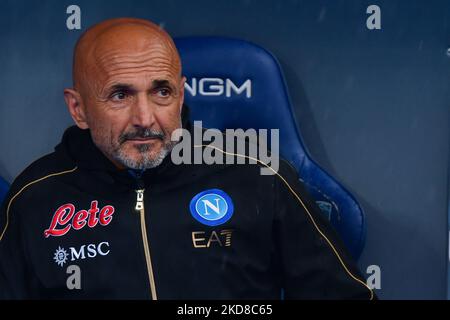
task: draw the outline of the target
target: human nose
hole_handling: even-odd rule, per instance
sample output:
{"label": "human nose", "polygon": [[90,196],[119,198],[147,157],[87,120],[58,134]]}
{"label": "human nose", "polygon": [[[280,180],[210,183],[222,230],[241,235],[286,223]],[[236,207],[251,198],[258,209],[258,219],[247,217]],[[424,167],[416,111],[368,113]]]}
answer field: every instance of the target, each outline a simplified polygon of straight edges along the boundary
{"label": "human nose", "polygon": [[155,120],[154,113],[154,109],[150,102],[148,98],[145,94],[141,94],[137,96],[136,102],[133,107],[133,112],[132,123],[134,126],[138,126],[148,128],[152,126]]}

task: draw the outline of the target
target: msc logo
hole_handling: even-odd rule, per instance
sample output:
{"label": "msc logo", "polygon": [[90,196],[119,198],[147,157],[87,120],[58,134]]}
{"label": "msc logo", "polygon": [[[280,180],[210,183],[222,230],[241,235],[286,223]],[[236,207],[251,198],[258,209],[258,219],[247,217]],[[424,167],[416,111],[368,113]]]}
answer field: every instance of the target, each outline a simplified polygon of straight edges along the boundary
{"label": "msc logo", "polygon": [[104,256],[108,255],[110,252],[109,246],[109,242],[102,242],[97,245],[95,244],[82,245],[80,248],[70,247],[68,252],[63,248],[59,246],[56,250],[53,258],[58,265],[62,267],[68,260],[72,261],[79,260],[83,260],[87,258],[95,258],[97,255]]}
{"label": "msc logo", "polygon": [[196,220],[205,225],[212,226],[220,225],[228,221],[233,216],[234,207],[231,199],[224,191],[217,189],[208,189],[194,196],[190,203],[190,210],[191,214]]}
{"label": "msc logo", "polygon": [[190,79],[190,83],[186,80],[185,86],[185,90],[190,93],[191,96],[195,97],[197,94],[201,96],[220,96],[224,95],[231,98],[232,94],[239,95],[245,93],[246,98],[251,98],[252,94],[252,83],[250,79],[245,80],[241,85],[236,85],[234,82],[227,78],[226,79],[216,78],[204,78],[198,79],[194,77]]}

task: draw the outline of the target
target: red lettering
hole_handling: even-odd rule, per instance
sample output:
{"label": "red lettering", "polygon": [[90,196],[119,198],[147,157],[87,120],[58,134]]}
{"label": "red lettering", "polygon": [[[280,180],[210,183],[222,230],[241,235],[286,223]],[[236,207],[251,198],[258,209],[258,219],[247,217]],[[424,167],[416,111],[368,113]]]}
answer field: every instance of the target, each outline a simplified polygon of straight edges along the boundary
{"label": "red lettering", "polygon": [[86,219],[88,216],[88,212],[85,210],[79,210],[74,216],[72,225],[75,230],[78,230],[82,228],[87,224]]}
{"label": "red lettering", "polygon": [[99,220],[100,220],[100,224],[104,226],[109,224],[112,219],[112,216],[114,212],[114,207],[107,205],[101,210]]}
{"label": "red lettering", "polygon": [[[45,230],[44,234],[47,239],[50,235],[55,236],[61,236],[67,233],[71,227],[71,225],[67,225],[62,229],[57,229],[58,224],[62,226],[68,223],[72,218],[74,214],[75,208],[73,204],[65,204],[57,209],[54,215],[51,223],[49,229]],[[68,209],[68,213],[64,218],[64,214]]]}
{"label": "red lettering", "polygon": [[89,210],[89,218],[88,225],[91,229],[92,228],[96,226],[98,222],[98,218],[96,216],[99,211],[98,206],[97,208],[98,200],[97,202],[96,200],[91,202],[91,206]]}
{"label": "red lettering", "polygon": [[[99,214],[98,201],[91,201],[91,206],[89,210],[80,210],[75,213],[75,206],[72,204],[64,204],[57,209],[50,224],[49,228],[44,231],[44,235],[47,239],[50,236],[63,236],[73,227],[74,230],[79,230],[87,225],[91,228],[95,227],[98,222],[103,226],[108,225],[112,220],[115,209],[112,205],[107,205],[102,208]],[[98,213],[99,217],[96,217]]]}

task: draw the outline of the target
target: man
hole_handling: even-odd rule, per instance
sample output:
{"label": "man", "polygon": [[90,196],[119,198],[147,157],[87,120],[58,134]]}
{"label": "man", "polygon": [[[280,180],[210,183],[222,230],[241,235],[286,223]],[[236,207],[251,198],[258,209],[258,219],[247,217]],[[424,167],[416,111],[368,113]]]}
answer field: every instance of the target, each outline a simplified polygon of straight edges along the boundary
{"label": "man", "polygon": [[3,221],[0,237],[0,291],[3,298],[63,299],[279,299],[283,290],[286,299],[373,299],[373,293],[364,283],[333,231],[324,220],[300,184],[294,171],[283,161],[276,175],[260,176],[259,165],[174,165],[169,155],[176,142],[171,141],[171,134],[178,128],[193,130],[187,118],[187,106],[183,107],[185,78],[181,74],[180,58],[170,36],[151,22],[138,19],[122,18],[105,21],[87,30],[79,40],[74,51],[73,88],[64,90],[65,101],[76,125],[68,129],[54,152],[34,162],[13,183],[1,212]]}

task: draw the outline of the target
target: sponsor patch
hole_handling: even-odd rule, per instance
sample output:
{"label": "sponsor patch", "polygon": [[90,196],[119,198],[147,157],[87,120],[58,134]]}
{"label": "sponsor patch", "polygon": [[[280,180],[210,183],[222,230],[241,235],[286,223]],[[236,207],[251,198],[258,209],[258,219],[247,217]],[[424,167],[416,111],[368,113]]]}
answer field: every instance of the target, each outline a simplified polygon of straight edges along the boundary
{"label": "sponsor patch", "polygon": [[234,210],[233,202],[228,194],[221,190],[217,189],[209,189],[199,193],[193,197],[190,203],[190,210],[191,214],[196,220],[205,225],[212,226],[220,225],[225,223],[232,217]]}

